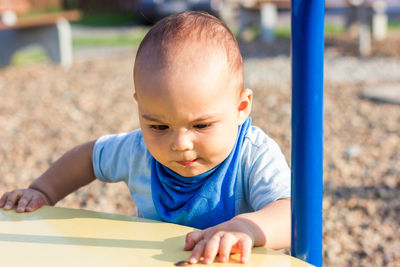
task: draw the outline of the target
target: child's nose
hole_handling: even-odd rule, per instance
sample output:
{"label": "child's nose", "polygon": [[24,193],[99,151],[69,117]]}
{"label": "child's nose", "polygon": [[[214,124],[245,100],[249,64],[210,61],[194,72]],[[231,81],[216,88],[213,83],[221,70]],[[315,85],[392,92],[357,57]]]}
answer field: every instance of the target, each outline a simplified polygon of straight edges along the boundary
{"label": "child's nose", "polygon": [[175,151],[183,151],[192,150],[194,146],[193,147],[193,142],[192,140],[189,132],[185,130],[179,130],[181,131],[177,131],[173,138],[172,146],[172,150]]}

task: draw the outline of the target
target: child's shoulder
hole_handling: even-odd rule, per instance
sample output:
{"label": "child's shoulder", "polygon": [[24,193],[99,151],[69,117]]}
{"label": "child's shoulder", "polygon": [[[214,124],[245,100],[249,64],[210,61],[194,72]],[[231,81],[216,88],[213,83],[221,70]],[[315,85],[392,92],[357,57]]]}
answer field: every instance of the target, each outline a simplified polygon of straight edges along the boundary
{"label": "child's shoulder", "polygon": [[248,130],[245,137],[244,141],[244,145],[259,147],[267,145],[270,141],[271,140],[269,136],[260,128],[257,126],[252,125]]}
{"label": "child's shoulder", "polygon": [[110,134],[104,135],[97,139],[95,146],[95,149],[99,149],[104,147],[113,148],[122,147],[129,150],[135,147],[135,151],[142,150],[146,150],[146,147],[141,130],[140,128],[134,130],[130,132],[123,132],[114,134]]}
{"label": "child's shoulder", "polygon": [[142,133],[140,128],[133,130],[130,132],[122,132],[110,134],[107,134],[102,136],[97,139],[97,142],[112,141],[131,141],[143,139]]}
{"label": "child's shoulder", "polygon": [[243,145],[242,153],[243,159],[247,159],[250,162],[257,161],[258,158],[267,156],[268,158],[275,157],[282,157],[282,152],[278,144],[270,137],[260,128],[256,126],[251,126],[248,131],[245,137]]}

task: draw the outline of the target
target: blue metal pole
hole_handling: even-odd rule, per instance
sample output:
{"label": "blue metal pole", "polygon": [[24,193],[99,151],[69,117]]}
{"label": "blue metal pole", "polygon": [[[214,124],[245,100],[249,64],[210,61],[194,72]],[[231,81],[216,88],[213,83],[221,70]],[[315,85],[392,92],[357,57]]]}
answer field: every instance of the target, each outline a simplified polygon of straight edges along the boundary
{"label": "blue metal pole", "polygon": [[291,16],[292,42],[292,150],[291,158],[292,178],[292,255],[317,266],[322,266],[322,208],[323,186],[323,74],[324,52],[324,22],[325,0],[292,0]]}

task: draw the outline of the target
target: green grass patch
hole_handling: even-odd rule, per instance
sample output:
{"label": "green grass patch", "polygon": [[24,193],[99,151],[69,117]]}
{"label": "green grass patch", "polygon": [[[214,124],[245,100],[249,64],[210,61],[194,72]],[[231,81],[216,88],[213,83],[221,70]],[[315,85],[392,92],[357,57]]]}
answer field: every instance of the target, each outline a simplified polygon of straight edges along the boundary
{"label": "green grass patch", "polygon": [[108,38],[104,37],[106,38],[89,37],[75,38],[73,41],[73,46],[76,47],[84,47],[91,46],[95,47],[108,46],[139,46],[139,45],[143,38],[142,36],[116,36],[118,37]]}
{"label": "green grass patch", "polygon": [[[138,47],[140,43],[143,39],[148,30],[145,29],[134,29],[131,35],[123,35],[112,37],[78,37],[73,39],[73,45],[74,49],[79,49],[79,47],[107,47],[127,46]],[[13,56],[11,62],[12,65],[19,66],[34,63],[49,61],[49,59],[45,51],[40,48],[33,48],[29,49],[24,49],[16,52]]]}
{"label": "green grass patch", "polygon": [[336,36],[344,33],[345,31],[345,30],[344,26],[334,25],[325,25],[325,36]]}
{"label": "green grass patch", "polygon": [[44,62],[49,60],[49,59],[46,53],[41,49],[27,49],[29,50],[25,50],[17,51],[13,56],[11,62],[12,65],[19,66],[35,63]]}
{"label": "green grass patch", "polygon": [[388,28],[391,30],[400,30],[400,21],[389,21],[388,24]]}
{"label": "green grass patch", "polygon": [[86,26],[110,26],[127,25],[131,25],[137,22],[137,19],[133,13],[111,12],[97,11],[93,11],[89,12],[85,11],[82,17],[79,21],[73,22],[71,24]]}
{"label": "green grass patch", "polygon": [[[325,36],[334,36],[342,34],[345,30],[344,27],[337,25],[325,25]],[[291,37],[291,30],[289,27],[286,27],[282,28],[278,28],[275,30],[275,34],[277,38],[285,38],[287,39]]]}
{"label": "green grass patch", "polygon": [[83,37],[75,37],[73,40],[73,47],[84,47],[91,46],[95,47],[110,46],[138,46],[145,36],[149,29],[150,28],[145,28],[139,27],[141,28],[134,28],[128,33],[130,34],[104,37],[99,36]]}
{"label": "green grass patch", "polygon": [[289,39],[291,36],[291,30],[288,26],[286,29],[286,27],[284,28],[279,28],[275,29],[275,34],[276,38]]}

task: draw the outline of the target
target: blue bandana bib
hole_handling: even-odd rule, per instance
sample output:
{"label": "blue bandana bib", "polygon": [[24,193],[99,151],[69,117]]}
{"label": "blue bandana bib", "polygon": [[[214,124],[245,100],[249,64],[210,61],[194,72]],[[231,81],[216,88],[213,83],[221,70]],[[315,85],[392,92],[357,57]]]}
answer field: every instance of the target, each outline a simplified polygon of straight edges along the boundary
{"label": "blue bandana bib", "polygon": [[163,221],[184,225],[200,229],[211,227],[235,217],[235,187],[237,174],[239,163],[239,157],[244,138],[251,123],[251,119],[249,118],[239,127],[237,140],[233,149],[227,159],[211,170],[205,173],[192,177],[184,177],[172,171],[152,158],[151,171],[151,184],[152,198],[157,212]]}

